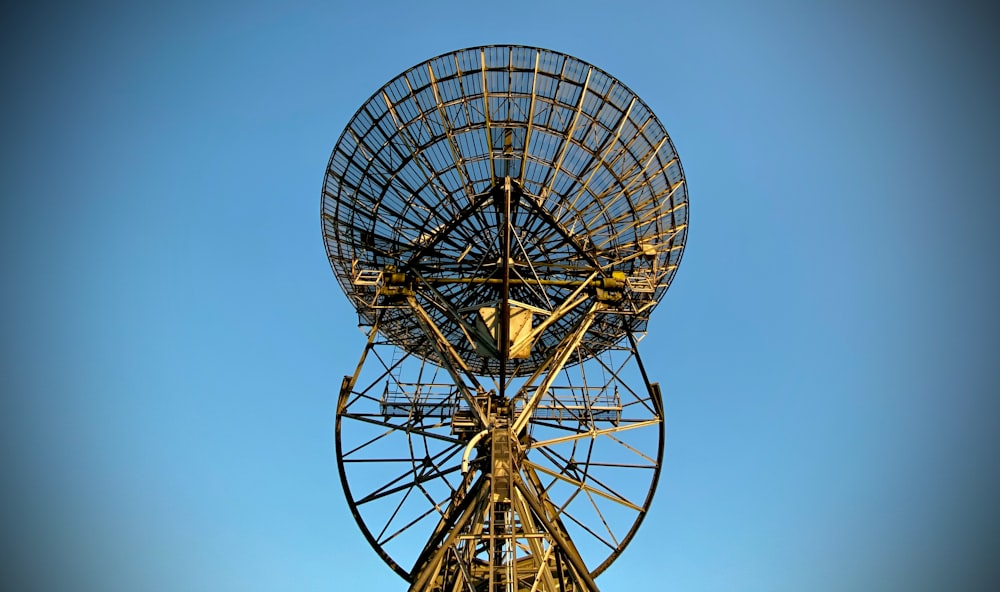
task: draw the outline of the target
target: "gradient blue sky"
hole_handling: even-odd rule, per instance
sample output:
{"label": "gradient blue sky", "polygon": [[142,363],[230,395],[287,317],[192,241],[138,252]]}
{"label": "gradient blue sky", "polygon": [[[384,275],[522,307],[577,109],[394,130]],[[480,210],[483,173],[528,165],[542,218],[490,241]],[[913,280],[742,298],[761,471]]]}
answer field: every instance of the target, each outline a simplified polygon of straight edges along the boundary
{"label": "gradient blue sky", "polygon": [[354,367],[364,340],[325,259],[318,220],[320,187],[330,150],[355,109],[379,86],[414,63],[453,49],[491,43],[532,44],[576,55],[621,79],[649,104],[668,128],[685,166],[692,205],[688,249],[674,285],[653,318],[641,352],[665,389],[668,437],[664,473],[649,516],[625,555],[597,581],[605,592],[648,589],[700,592],[990,591],[1000,589],[1000,404],[997,254],[1000,73],[997,10],[965,3],[813,2],[293,2],[39,3],[3,10],[1,44],[0,254],[3,273],[1,588],[16,591],[145,592],[395,591],[406,587],[370,550],[349,514],[336,474],[332,428],[340,377]]}

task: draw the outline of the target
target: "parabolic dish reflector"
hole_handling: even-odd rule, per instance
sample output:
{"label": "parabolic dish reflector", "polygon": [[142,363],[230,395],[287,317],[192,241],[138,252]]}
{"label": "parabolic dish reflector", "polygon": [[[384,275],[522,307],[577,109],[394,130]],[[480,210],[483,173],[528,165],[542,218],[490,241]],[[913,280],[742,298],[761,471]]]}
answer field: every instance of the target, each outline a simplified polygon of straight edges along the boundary
{"label": "parabolic dish reflector", "polygon": [[[537,327],[576,290],[607,291],[616,295],[608,301],[621,314],[605,314],[587,331],[571,363],[578,363],[614,345],[629,333],[644,331],[649,315],[670,285],[682,255],[687,231],[687,189],[681,164],[663,124],[629,88],[600,69],[568,55],[530,46],[488,46],[450,52],[412,67],[377,90],[354,115],[335,146],[326,171],[322,203],[322,225],[327,254],[337,278],[365,325],[371,325],[382,308],[379,333],[409,352],[433,361],[440,355],[428,345],[414,316],[404,307],[381,308],[390,284],[419,299],[451,346],[472,370],[485,374],[498,372],[499,359],[484,352],[483,340],[506,284],[512,319]],[[532,372],[579,320],[577,313],[563,314],[520,351],[513,351],[504,374],[523,375]],[[501,220],[506,215],[510,221],[509,249],[502,248]],[[508,196],[504,213],[498,197],[505,189]]]}

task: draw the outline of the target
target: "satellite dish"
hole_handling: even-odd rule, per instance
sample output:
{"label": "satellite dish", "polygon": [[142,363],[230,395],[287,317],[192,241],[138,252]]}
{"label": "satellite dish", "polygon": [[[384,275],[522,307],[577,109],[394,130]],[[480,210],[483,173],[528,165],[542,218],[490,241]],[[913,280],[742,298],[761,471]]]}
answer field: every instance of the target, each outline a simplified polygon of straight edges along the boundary
{"label": "satellite dish", "polygon": [[347,499],[363,533],[386,562],[417,589],[561,589],[597,590],[593,579],[619,555],[645,515],[659,475],[663,436],[660,388],[648,380],[635,346],[677,271],[687,234],[688,194],[681,163],[666,130],[647,105],[615,77],[577,58],[541,48],[487,45],[444,54],[410,68],[377,90],[353,116],[333,149],[322,190],[322,228],[328,259],[370,339],[355,373],[344,378],[338,406],[337,435],[338,464]]}
{"label": "satellite dish", "polygon": [[[649,315],[671,283],[680,261],[687,232],[687,190],[680,161],[663,125],[641,99],[609,74],[574,57],[530,47],[495,46],[462,50],[434,58],[411,68],[375,92],[354,115],[333,150],[324,182],[322,217],[327,254],[337,278],[365,324],[374,322],[379,302],[374,299],[379,280],[397,277],[428,306],[428,312],[462,360],[478,371],[499,371],[498,357],[483,357],[476,351],[475,322],[479,308],[501,300],[506,286],[510,298],[535,310],[552,311],[581,284],[625,286],[621,307],[627,314],[601,317],[583,339],[583,351],[599,352],[631,332],[644,331]],[[575,310],[532,339],[527,357],[510,357],[506,372],[523,375],[534,371],[583,313]],[[401,314],[381,322],[381,333],[408,351],[439,361],[438,353],[429,348],[413,315]],[[511,196],[506,214],[501,195],[507,183]],[[505,214],[509,217],[509,235],[501,231]],[[449,305],[460,312],[461,322],[447,310]]]}

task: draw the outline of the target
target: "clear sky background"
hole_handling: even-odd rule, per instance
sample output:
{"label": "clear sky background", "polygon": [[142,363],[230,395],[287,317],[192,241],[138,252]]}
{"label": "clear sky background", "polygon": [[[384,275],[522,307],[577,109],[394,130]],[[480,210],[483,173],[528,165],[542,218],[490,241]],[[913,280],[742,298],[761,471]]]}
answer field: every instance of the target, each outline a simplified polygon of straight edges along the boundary
{"label": "clear sky background", "polygon": [[2,299],[0,588],[13,591],[144,592],[399,591],[406,587],[370,550],[347,509],[336,473],[333,428],[339,378],[355,366],[364,339],[325,259],[319,224],[320,187],[329,152],[356,108],[385,81],[426,58],[463,47],[494,43],[538,45],[578,56],[625,82],[659,115],[675,142],[690,184],[691,222],[687,251],[674,284],[652,318],[641,352],[665,390],[668,437],[660,488],[637,539],[598,582],[605,592],[648,589],[694,592],[985,592],[1000,589],[1000,381],[998,377],[998,205],[1000,66],[996,7],[952,2],[532,2],[284,2],[38,3],[3,10],[0,39],[0,162]]}

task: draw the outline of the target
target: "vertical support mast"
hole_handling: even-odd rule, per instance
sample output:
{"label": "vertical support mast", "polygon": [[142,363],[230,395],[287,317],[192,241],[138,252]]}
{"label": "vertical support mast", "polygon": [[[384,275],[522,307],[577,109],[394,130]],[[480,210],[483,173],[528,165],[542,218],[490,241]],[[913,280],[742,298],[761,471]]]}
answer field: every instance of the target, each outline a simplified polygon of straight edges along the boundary
{"label": "vertical support mast", "polygon": [[511,204],[512,186],[510,176],[505,176],[503,184],[499,193],[502,201],[501,240],[502,278],[499,318],[499,351],[500,355],[499,394],[502,400],[506,398],[507,367],[510,356],[510,307],[509,300],[511,249]]}

